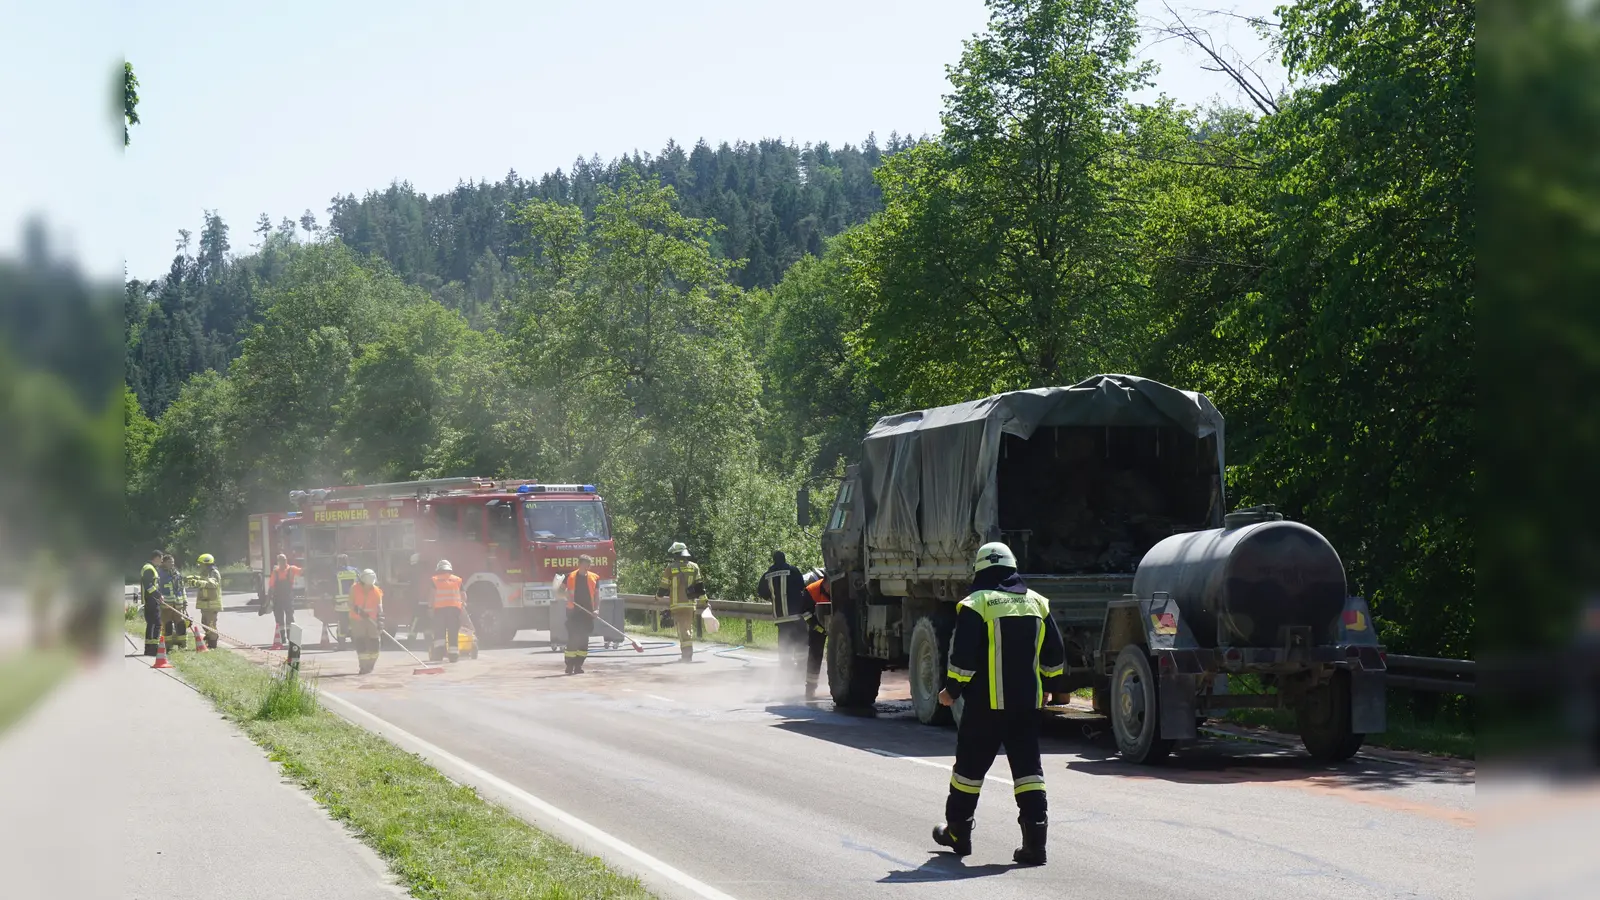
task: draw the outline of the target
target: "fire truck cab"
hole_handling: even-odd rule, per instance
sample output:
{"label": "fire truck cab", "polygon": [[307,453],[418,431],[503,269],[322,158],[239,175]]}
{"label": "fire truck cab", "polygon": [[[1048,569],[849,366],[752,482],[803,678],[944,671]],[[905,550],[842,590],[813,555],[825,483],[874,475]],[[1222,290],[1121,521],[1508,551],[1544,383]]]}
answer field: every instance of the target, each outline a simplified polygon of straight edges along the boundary
{"label": "fire truck cab", "polygon": [[396,601],[423,602],[426,583],[439,559],[450,559],[454,573],[462,578],[468,610],[481,641],[487,646],[507,645],[521,629],[549,630],[556,599],[554,580],[575,568],[580,554],[591,555],[602,598],[615,597],[615,557],[610,520],[603,500],[593,485],[549,484],[523,480],[500,481],[470,477],[290,492],[304,531],[306,594],[313,604],[338,595],[337,558],[343,554],[354,569],[374,568],[387,595]]}

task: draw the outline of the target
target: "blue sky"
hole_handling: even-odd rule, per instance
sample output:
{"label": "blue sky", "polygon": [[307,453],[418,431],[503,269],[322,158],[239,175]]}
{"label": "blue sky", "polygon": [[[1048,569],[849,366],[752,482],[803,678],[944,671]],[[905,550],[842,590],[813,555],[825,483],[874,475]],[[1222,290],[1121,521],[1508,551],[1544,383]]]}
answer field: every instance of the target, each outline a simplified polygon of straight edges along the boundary
{"label": "blue sky", "polygon": [[[575,157],[657,151],[670,137],[684,144],[778,137],[798,141],[859,142],[868,134],[936,132],[947,65],[958,60],[962,40],[982,29],[987,15],[980,0],[834,0],[779,4],[752,0],[541,2],[494,0],[449,3],[281,0],[268,5],[171,0],[92,10],[53,5],[50,22],[30,22],[50,39],[11,39],[5,68],[44,77],[32,111],[53,118],[50,141],[0,148],[0,169],[18,184],[0,193],[0,224],[44,207],[53,232],[68,242],[90,270],[120,276],[123,257],[133,278],[161,275],[170,262],[179,227],[198,232],[203,210],[216,209],[230,225],[235,252],[247,250],[258,213],[297,218],[308,207],[322,220],[332,195],[381,188],[397,178],[432,194],[464,180],[499,179],[512,167],[527,177],[570,165]],[[75,184],[71,165],[104,155],[109,127],[98,110],[87,125],[62,111],[84,108],[119,50],[135,63],[141,82],[141,124],[122,163]],[[1191,105],[1238,98],[1231,85],[1175,43],[1147,45],[1145,54],[1163,67],[1155,89]],[[1265,49],[1246,25],[1215,19],[1219,38],[1254,58]],[[1242,0],[1216,5],[1248,14],[1268,12],[1270,2]],[[1159,0],[1141,0],[1140,12],[1150,21],[1168,18]],[[74,141],[92,133],[94,149],[69,152]]]}

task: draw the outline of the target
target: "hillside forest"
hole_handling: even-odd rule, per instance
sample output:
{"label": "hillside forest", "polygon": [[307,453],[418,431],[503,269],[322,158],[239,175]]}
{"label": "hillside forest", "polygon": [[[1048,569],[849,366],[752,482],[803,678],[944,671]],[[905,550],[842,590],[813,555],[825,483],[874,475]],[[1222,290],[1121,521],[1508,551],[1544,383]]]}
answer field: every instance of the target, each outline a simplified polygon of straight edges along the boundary
{"label": "hillside forest", "polygon": [[1443,0],[1299,0],[1263,24],[1292,79],[1284,91],[1246,93],[1246,105],[1199,108],[1133,99],[1151,79],[1132,0],[989,0],[990,22],[952,63],[938,132],[837,146],[763,141],[590,159],[532,179],[515,173],[429,197],[406,184],[332,198],[326,210],[232,224],[211,213],[179,236],[168,272],[124,286],[127,526],[135,551],[156,544],[242,560],[247,513],[284,508],[290,488],[471,474],[599,483],[613,510],[625,589],[639,589],[670,540],[693,547],[716,596],[748,598],[774,547],[805,564],[819,563],[816,536],[795,524],[800,487],[823,499],[876,416],[1018,388],[1070,384],[1102,371],[1136,374],[1206,394],[1226,416],[1230,505],[1269,503],[1318,529],[1340,550],[1354,590],[1372,600],[1391,651],[1440,656],[1471,656],[1475,545],[1468,519],[1474,500],[1474,5]]}

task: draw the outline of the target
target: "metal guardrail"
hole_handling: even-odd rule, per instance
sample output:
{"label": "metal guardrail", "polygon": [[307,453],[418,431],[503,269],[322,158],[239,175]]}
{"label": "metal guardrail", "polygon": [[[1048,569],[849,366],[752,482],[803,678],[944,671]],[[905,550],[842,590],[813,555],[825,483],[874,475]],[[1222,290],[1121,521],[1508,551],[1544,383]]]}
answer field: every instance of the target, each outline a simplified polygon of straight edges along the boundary
{"label": "metal guardrail", "polygon": [[1476,695],[1476,661],[1421,657],[1393,654],[1388,654],[1385,659],[1388,670],[1387,683],[1391,686],[1422,692],[1471,696]]}
{"label": "metal guardrail", "polygon": [[[753,640],[753,631],[751,623],[755,621],[769,621],[773,618],[771,604],[764,602],[755,602],[711,600],[710,605],[714,613],[720,618],[741,619],[745,620],[744,640],[748,642]],[[629,594],[620,594],[626,609],[659,613],[668,610],[669,600],[651,595]],[[659,620],[653,624],[659,625]]]}

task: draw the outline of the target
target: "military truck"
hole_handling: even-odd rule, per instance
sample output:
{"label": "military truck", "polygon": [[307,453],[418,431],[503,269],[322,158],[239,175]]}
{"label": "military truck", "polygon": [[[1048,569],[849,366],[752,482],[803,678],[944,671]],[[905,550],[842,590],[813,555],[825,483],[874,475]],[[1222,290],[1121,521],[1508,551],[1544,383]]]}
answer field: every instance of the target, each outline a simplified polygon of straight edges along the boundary
{"label": "military truck", "polygon": [[[1345,760],[1385,724],[1385,661],[1364,599],[1348,596],[1342,560],[1322,535],[1265,507],[1225,513],[1224,418],[1207,398],[1141,377],[1098,375],[1075,385],[1009,392],[971,402],[883,417],[867,432],[859,463],[847,469],[820,539],[833,603],[826,659],[833,698],[842,708],[871,706],[885,669],[908,669],[913,707],[923,724],[946,724],[961,711],[937,704],[959,600],[970,582],[972,553],[987,540],[1009,543],[1030,586],[1046,597],[1067,643],[1070,687],[1092,689],[1094,709],[1109,717],[1121,756],[1142,764],[1161,760],[1176,742],[1196,738],[1203,719],[1237,707],[1293,708],[1306,749],[1319,760]],[[1251,694],[1228,693],[1231,675],[1262,686]]]}

